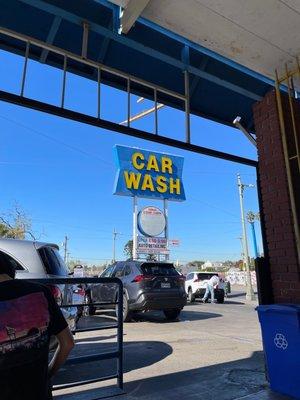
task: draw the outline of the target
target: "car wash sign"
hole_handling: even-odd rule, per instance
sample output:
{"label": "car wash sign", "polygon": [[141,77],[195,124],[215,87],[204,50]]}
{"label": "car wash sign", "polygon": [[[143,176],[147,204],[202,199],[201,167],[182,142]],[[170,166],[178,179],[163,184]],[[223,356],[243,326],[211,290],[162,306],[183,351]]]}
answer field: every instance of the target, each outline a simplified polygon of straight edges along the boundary
{"label": "car wash sign", "polygon": [[184,160],[183,157],[149,151],[136,148],[128,147],[117,145],[115,147],[118,170],[116,178],[114,194],[128,196],[134,196],[155,199],[164,199],[176,201],[185,201],[185,196],[184,187],[182,179],[183,164]]}

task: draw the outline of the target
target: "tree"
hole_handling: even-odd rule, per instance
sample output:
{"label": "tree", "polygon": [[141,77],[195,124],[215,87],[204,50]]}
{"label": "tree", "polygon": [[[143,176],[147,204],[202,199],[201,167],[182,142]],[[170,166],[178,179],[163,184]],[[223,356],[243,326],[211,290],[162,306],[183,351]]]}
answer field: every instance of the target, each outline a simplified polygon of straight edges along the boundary
{"label": "tree", "polygon": [[202,265],[206,262],[199,260],[195,260],[193,261],[188,263],[189,268],[190,267],[197,268],[197,270],[201,271],[202,267]]}
{"label": "tree", "polygon": [[22,210],[18,204],[15,204],[13,209],[4,214],[0,215],[0,237],[9,238],[20,239],[24,239],[29,235],[31,239],[36,240],[36,238],[31,229],[31,224],[32,226],[31,220],[26,213]]}
{"label": "tree", "polygon": [[124,254],[126,255],[128,259],[132,259],[133,257],[133,240],[130,240],[125,244],[124,249]]}

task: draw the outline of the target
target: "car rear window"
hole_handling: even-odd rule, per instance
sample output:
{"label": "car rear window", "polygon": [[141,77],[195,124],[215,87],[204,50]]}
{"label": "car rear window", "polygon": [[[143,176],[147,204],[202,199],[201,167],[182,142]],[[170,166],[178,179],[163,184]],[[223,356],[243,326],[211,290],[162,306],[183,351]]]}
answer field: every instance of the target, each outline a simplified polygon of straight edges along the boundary
{"label": "car rear window", "polygon": [[198,279],[201,280],[208,280],[214,276],[218,274],[212,273],[201,273],[199,274],[198,275]]}
{"label": "car rear window", "polygon": [[169,264],[149,263],[145,263],[141,265],[142,274],[146,275],[167,276],[178,276],[179,274],[178,272],[173,265],[174,264]]}
{"label": "car rear window", "polygon": [[67,276],[68,274],[67,268],[62,259],[58,250],[54,248],[50,247],[43,247],[38,250],[46,270],[46,273],[50,275],[63,276]]}

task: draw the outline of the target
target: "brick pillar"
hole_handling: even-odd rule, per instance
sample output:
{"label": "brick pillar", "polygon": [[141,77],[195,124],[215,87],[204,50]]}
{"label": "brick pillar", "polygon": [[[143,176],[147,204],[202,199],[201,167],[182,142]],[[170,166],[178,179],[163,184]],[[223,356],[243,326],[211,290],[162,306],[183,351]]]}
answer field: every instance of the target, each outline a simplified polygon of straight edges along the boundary
{"label": "brick pillar", "polygon": [[[260,185],[262,201],[262,211],[264,215],[265,231],[270,269],[274,300],[275,303],[282,303],[287,302],[296,303],[300,303],[300,268],[298,260],[296,247],[286,170],[278,115],[275,91],[270,91],[261,102],[255,104],[253,110],[257,139],[259,162],[259,169]],[[291,122],[286,120],[287,135],[292,132],[289,128]],[[300,113],[297,112],[297,123],[300,129]],[[287,98],[283,98],[283,107],[287,109]],[[298,102],[295,106],[300,110]]]}

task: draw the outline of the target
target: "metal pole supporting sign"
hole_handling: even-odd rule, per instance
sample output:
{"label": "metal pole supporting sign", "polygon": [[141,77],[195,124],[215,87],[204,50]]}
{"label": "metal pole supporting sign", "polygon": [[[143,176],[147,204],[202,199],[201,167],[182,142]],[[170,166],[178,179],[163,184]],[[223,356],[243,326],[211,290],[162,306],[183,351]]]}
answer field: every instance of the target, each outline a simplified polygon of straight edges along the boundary
{"label": "metal pole supporting sign", "polygon": [[[168,200],[166,199],[164,199],[164,206],[165,224],[165,237],[167,242],[166,246],[166,250],[168,251],[169,245],[168,240],[169,242],[169,236],[168,217]],[[169,255],[167,251],[165,258],[167,262],[169,259]]]}
{"label": "metal pole supporting sign", "polygon": [[138,259],[137,254],[137,221],[138,207],[137,196],[134,196],[133,199],[133,250],[132,255],[134,260]]}

